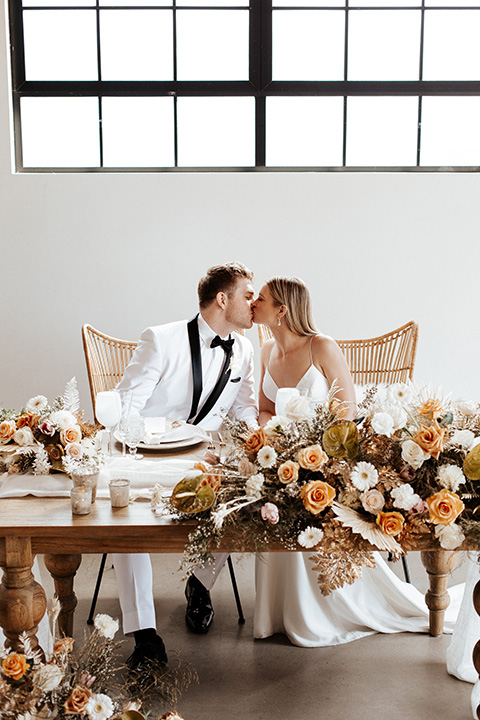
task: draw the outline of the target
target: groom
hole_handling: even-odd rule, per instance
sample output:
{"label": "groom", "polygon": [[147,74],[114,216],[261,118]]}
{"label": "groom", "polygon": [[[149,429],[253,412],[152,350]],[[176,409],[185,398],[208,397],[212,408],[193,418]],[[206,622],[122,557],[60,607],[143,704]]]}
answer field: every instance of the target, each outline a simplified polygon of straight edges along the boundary
{"label": "groom", "polygon": [[[253,349],[249,340],[233,331],[252,327],[253,275],[241,262],[211,267],[198,284],[199,314],[190,321],[180,321],[148,328],[142,334],[136,350],[119,385],[119,390],[132,393],[131,409],[146,417],[166,416],[196,424],[208,431],[218,430],[227,413],[256,426],[258,414],[254,392],[253,369]],[[128,661],[131,668],[141,669],[147,659],[167,663],[167,657],[162,639],[157,635],[152,587],[152,570],[149,554],[115,554],[113,561],[116,572],[120,603],[122,608],[124,634],[134,634],[136,648]],[[187,603],[186,622],[191,632],[204,633],[208,631],[214,614],[209,592],[219,571],[227,558],[227,554],[217,554],[215,569],[210,566],[196,570],[187,583],[186,590]]]}

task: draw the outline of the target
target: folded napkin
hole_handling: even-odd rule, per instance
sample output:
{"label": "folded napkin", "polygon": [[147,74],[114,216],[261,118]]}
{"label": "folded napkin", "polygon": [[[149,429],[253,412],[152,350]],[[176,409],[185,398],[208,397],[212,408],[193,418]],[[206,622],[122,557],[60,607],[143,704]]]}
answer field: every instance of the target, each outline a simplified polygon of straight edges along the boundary
{"label": "folded napkin", "polygon": [[126,457],[114,457],[109,462],[107,466],[101,470],[99,480],[100,489],[100,481],[104,487],[108,488],[109,481],[114,478],[130,479],[132,493],[137,494],[138,491],[148,490],[159,484],[167,491],[171,491],[184,476],[186,471],[192,468],[195,462],[195,458],[189,458],[157,460],[146,460],[136,461]]}
{"label": "folded napkin", "polygon": [[47,475],[15,474],[10,475],[6,474],[0,476],[0,498],[23,497],[29,495],[33,495],[39,497],[68,497],[73,486],[71,478],[63,473],[56,473]]}
{"label": "folded napkin", "polygon": [[160,435],[166,432],[166,417],[145,417],[145,433],[148,433],[152,435]]}

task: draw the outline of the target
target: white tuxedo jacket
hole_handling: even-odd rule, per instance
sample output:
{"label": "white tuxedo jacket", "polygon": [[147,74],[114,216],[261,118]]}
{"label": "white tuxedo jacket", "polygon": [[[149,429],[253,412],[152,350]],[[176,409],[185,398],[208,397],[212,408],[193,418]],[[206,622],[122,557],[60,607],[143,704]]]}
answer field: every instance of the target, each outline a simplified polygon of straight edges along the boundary
{"label": "white tuxedo jacket", "polygon": [[[141,335],[139,343],[118,387],[119,391],[130,391],[132,395],[131,409],[147,417],[164,416],[187,421],[190,413],[193,393],[193,381],[191,355],[186,320],[171,323],[147,328]],[[233,332],[234,344],[230,378],[215,405],[199,425],[207,430],[218,430],[226,414],[244,420],[250,425],[256,425],[258,416],[254,390],[253,363],[253,348],[250,341],[242,335]],[[203,388],[198,408],[199,412],[216,382],[226,355],[221,347],[209,348],[215,333],[199,314],[198,319],[202,365]]]}

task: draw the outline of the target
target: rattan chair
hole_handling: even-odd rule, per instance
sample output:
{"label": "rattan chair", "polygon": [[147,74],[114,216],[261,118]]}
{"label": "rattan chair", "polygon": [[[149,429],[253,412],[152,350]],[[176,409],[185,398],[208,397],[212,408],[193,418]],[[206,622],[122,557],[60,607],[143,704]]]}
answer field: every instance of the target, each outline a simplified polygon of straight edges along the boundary
{"label": "rattan chair", "polygon": [[[136,341],[127,341],[112,337],[97,330],[88,324],[82,326],[82,337],[93,410],[95,414],[95,397],[98,392],[114,389],[120,381],[137,345]],[[87,623],[93,625],[93,617],[103,574],[107,555],[105,553],[102,557]],[[229,555],[227,562],[238,612],[238,621],[241,625],[245,622],[232,562]]]}

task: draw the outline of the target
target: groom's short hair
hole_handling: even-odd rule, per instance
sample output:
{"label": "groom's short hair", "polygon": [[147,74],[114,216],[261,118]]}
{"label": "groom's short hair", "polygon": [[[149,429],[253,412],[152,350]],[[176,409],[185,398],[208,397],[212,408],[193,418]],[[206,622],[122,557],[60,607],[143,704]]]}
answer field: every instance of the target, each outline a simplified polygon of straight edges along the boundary
{"label": "groom's short hair", "polygon": [[246,266],[239,262],[235,262],[214,266],[208,269],[206,275],[199,281],[198,288],[199,309],[204,309],[210,305],[215,299],[218,292],[225,292],[228,296],[232,293],[238,280],[242,278],[245,278],[253,282],[254,275]]}

